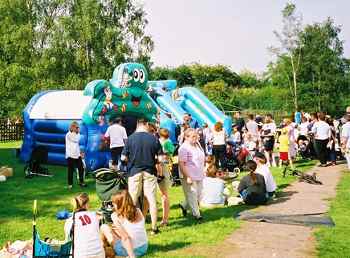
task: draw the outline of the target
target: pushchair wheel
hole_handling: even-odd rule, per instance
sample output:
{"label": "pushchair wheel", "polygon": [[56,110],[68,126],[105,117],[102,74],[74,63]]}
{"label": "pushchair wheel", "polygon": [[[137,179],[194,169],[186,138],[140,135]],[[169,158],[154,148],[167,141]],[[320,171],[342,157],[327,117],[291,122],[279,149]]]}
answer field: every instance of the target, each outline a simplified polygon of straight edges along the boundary
{"label": "pushchair wheel", "polygon": [[24,172],[25,178],[29,178],[27,179],[33,178],[33,176],[31,172],[30,167],[29,165],[25,165],[24,168]]}

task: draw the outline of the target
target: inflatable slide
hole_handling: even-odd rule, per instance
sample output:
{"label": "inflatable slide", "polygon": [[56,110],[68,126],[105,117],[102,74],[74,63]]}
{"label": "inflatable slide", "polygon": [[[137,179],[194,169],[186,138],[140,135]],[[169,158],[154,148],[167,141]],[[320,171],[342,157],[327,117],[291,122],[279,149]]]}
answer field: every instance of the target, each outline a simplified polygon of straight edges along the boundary
{"label": "inflatable slide", "polygon": [[115,69],[111,80],[95,80],[87,84],[83,91],[66,90],[60,91],[49,91],[41,92],[32,97],[23,112],[24,128],[24,138],[20,156],[23,162],[28,161],[34,148],[38,146],[44,146],[48,152],[48,164],[66,165],[65,152],[65,136],[72,121],[77,121],[80,126],[81,137],[80,146],[85,153],[85,161],[87,169],[91,171],[103,167],[108,167],[110,156],[109,151],[102,147],[102,139],[110,120],[115,117],[138,118],[142,117],[154,122],[159,121],[160,126],[169,130],[172,141],[176,142],[175,130],[177,125],[181,124],[184,113],[189,113],[198,121],[201,126],[206,123],[211,127],[218,121],[223,122],[226,130],[230,134],[231,120],[221,112],[198,90],[192,87],[177,88],[176,81],[172,80],[164,81],[148,81],[148,75],[144,65],[136,63],[126,63],[120,65]]}

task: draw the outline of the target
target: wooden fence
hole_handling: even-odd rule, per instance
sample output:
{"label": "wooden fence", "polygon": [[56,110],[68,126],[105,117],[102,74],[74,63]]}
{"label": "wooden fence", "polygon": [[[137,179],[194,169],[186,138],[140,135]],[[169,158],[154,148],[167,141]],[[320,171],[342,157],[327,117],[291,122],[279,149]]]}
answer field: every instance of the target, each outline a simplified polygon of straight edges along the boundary
{"label": "wooden fence", "polygon": [[19,141],[23,139],[24,131],[24,127],[22,123],[12,124],[7,123],[7,121],[0,121],[0,142]]}

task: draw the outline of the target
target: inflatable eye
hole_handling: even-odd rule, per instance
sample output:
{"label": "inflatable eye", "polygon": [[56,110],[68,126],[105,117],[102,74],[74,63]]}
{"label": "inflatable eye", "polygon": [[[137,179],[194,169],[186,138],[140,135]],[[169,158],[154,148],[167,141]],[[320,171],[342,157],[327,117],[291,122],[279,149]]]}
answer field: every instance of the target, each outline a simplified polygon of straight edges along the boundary
{"label": "inflatable eye", "polygon": [[141,68],[140,73],[140,81],[142,84],[145,80],[145,74],[143,70]]}
{"label": "inflatable eye", "polygon": [[138,69],[136,69],[133,71],[134,81],[137,82],[138,82],[140,78],[140,73]]}

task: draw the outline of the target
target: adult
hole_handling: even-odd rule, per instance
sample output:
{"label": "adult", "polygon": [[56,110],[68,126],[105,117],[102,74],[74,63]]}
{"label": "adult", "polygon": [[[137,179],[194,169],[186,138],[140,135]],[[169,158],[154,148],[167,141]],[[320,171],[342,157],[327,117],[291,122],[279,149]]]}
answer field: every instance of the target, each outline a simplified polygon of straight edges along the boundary
{"label": "adult", "polygon": [[276,132],[276,125],[271,114],[267,114],[265,118],[265,123],[263,124],[261,136],[262,138],[264,150],[267,161],[268,166],[270,166],[272,162],[272,167],[277,165],[273,156],[273,151],[275,139],[274,137]]}
{"label": "adult", "polygon": [[341,144],[342,150],[347,161],[348,169],[350,169],[350,109],[348,114],[345,116],[346,122],[342,127],[341,136]]}
{"label": "adult", "polygon": [[327,145],[328,153],[329,154],[328,157],[331,163],[329,164],[334,165],[336,165],[336,156],[337,158],[336,149],[336,129],[334,125],[334,121],[331,117],[327,117],[326,120],[326,121],[330,127],[330,137],[329,141]]}
{"label": "adult", "polygon": [[258,123],[256,122],[253,114],[248,114],[248,120],[246,124],[247,131],[248,131],[255,141],[258,141],[259,137],[259,132]]}
{"label": "adult", "polygon": [[205,151],[207,155],[211,155],[212,153],[212,145],[211,147],[212,139],[212,131],[209,127],[207,123],[204,123],[203,128],[203,135],[205,143]]}
{"label": "adult", "polygon": [[302,140],[306,140],[308,139],[309,131],[309,123],[306,117],[304,115],[301,120],[301,122],[298,126],[298,129],[299,133],[297,141]]}
{"label": "adult", "polygon": [[189,128],[193,128],[195,129],[199,127],[199,125],[197,121],[193,118],[191,114],[187,113],[185,113],[183,117],[183,121],[184,125],[185,123],[189,125],[191,127]]}
{"label": "adult", "polygon": [[198,204],[201,200],[203,183],[204,175],[205,155],[203,150],[198,141],[198,135],[195,129],[190,128],[185,131],[185,141],[180,147],[178,152],[179,168],[182,175],[181,181],[183,190],[185,197],[185,201],[179,206],[182,210],[184,216],[186,216],[188,207],[190,208],[195,219],[199,221],[202,220]]}
{"label": "adult", "polygon": [[233,119],[234,123],[238,128],[238,129],[241,133],[244,127],[245,127],[245,123],[244,119],[241,117],[241,113],[240,111],[236,111],[235,113],[234,111]]}
{"label": "adult", "polygon": [[137,129],[128,139],[122,153],[122,160],[128,162],[128,188],[135,205],[143,190],[143,192],[149,204],[152,224],[152,228],[151,230],[152,234],[157,234],[159,231],[157,227],[157,208],[156,203],[157,181],[157,171],[161,169],[158,162],[158,156],[161,152],[161,146],[159,140],[153,135],[148,132],[147,120],[139,119],[137,123]]}
{"label": "adult", "polygon": [[319,121],[315,122],[312,128],[312,131],[314,135],[315,143],[315,149],[317,156],[320,161],[320,166],[323,167],[327,166],[327,156],[328,152],[327,149],[327,145],[331,136],[331,132],[330,127],[325,121],[325,117],[326,118],[324,113],[320,113],[318,117]]}
{"label": "adult", "polygon": [[112,203],[115,211],[112,213],[111,218],[113,223],[111,228],[105,224],[101,226],[102,236],[103,240],[113,247],[116,256],[127,256],[131,258],[141,256],[146,254],[148,247],[148,240],[145,228],[145,219],[140,209],[136,208],[130,195],[126,189],[118,192],[112,196]]}
{"label": "adult", "polygon": [[72,201],[74,207],[73,212],[73,216],[67,219],[64,226],[65,237],[67,241],[73,237],[74,245],[74,251],[73,256],[77,258],[104,258],[105,254],[100,237],[99,223],[100,221],[99,217],[95,212],[89,211],[89,198],[87,193],[81,193],[75,197]]}
{"label": "adult", "polygon": [[127,139],[127,134],[125,129],[122,125],[122,119],[120,118],[115,118],[112,123],[112,125],[108,127],[106,132],[104,136],[110,143],[110,150],[111,154],[112,164],[114,167],[118,166],[119,160],[121,156],[122,151],[125,145],[125,143]]}
{"label": "adult", "polygon": [[73,185],[73,177],[74,169],[76,168],[78,169],[79,185],[82,187],[86,187],[86,184],[84,182],[84,168],[83,164],[82,159],[84,156],[84,152],[80,150],[79,142],[80,140],[80,133],[79,124],[75,121],[71,123],[69,130],[65,137],[65,156],[67,160],[68,174],[68,189],[71,189]]}
{"label": "adult", "polygon": [[264,178],[261,174],[257,174],[256,172],[257,166],[256,162],[252,160],[248,160],[246,166],[249,171],[249,175],[244,176],[241,180],[237,189],[245,203],[251,205],[257,205],[262,204],[266,202],[266,187]]}
{"label": "adult", "polygon": [[214,130],[212,132],[212,144],[213,148],[212,151],[215,158],[215,163],[218,168],[220,167],[224,167],[224,159],[226,148],[226,133],[221,122],[217,122],[214,126]]}

